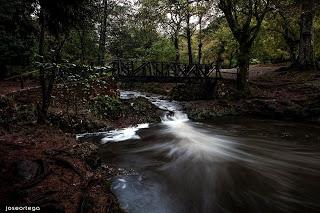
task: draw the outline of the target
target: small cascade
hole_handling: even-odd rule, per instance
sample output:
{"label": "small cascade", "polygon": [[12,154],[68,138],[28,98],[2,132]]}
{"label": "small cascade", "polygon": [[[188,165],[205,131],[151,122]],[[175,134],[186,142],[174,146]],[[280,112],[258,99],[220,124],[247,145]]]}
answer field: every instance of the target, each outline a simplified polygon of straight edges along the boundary
{"label": "small cascade", "polygon": [[[167,111],[161,118],[163,124],[172,124],[175,122],[185,122],[189,120],[187,115],[181,111],[181,106],[177,102],[173,101],[166,100],[163,96],[151,94],[132,91],[120,91],[120,99],[128,100],[134,98],[143,97],[149,100],[153,104],[160,109]],[[101,143],[104,144],[110,142],[117,142],[126,141],[132,139],[140,139],[140,137],[137,133],[138,130],[143,129],[149,128],[149,123],[139,124],[135,126],[131,126],[126,128],[111,130],[112,131],[92,133],[78,134],[76,139],[98,136],[101,138]]]}
{"label": "small cascade", "polygon": [[161,118],[162,123],[166,124],[176,122],[185,122],[189,121],[187,114],[180,111],[172,111],[165,113]]}

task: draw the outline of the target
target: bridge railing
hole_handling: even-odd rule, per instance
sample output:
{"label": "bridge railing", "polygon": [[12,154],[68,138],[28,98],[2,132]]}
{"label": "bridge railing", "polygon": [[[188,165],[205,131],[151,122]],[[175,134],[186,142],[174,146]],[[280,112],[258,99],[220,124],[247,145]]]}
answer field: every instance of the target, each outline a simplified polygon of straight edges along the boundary
{"label": "bridge railing", "polygon": [[171,62],[146,62],[129,60],[117,59],[112,62],[113,71],[113,75],[120,78],[146,77],[153,78],[196,78],[200,79],[213,78],[221,77],[218,70],[215,69],[212,65],[206,64],[187,64]]}

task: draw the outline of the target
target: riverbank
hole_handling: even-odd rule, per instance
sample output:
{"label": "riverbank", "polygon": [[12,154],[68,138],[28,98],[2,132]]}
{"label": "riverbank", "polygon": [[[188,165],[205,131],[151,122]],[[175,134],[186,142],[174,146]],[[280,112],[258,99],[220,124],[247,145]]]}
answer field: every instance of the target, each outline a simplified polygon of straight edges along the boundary
{"label": "riverbank", "polygon": [[95,147],[91,144],[79,143],[72,134],[66,134],[54,127],[49,125],[45,125],[41,126],[33,123],[19,123],[9,130],[0,129],[0,147],[1,155],[0,160],[1,170],[0,199],[1,209],[5,206],[31,206],[40,207],[42,212],[120,212],[116,199],[110,191],[107,180],[111,177],[109,173],[101,168],[96,169],[89,166],[86,161],[87,157],[95,153]]}
{"label": "riverbank", "polygon": [[212,121],[218,118],[229,117],[241,117],[266,118],[280,120],[305,121],[309,121],[318,123],[320,119],[320,74],[316,71],[303,72],[301,71],[293,71],[281,69],[277,70],[273,67],[266,72],[259,72],[259,69],[253,69],[254,74],[249,74],[256,77],[250,79],[247,93],[244,95],[237,93],[235,81],[226,79],[219,81],[215,92],[213,100],[199,100],[199,84],[167,84],[163,85],[155,84],[149,84],[143,85],[139,84],[135,84],[130,88],[141,91],[150,92],[156,91],[160,94],[166,95],[168,99],[179,101],[189,118],[195,121]]}
{"label": "riverbank", "polygon": [[77,112],[74,108],[74,103],[66,113],[65,104],[55,91],[53,103],[49,110],[49,119],[46,125],[37,125],[36,104],[40,99],[40,92],[38,87],[22,90],[10,89],[10,93],[0,97],[0,202],[1,208],[5,206],[39,206],[43,212],[121,212],[118,205],[117,200],[110,190],[110,181],[113,176],[126,174],[128,171],[101,162],[97,154],[98,146],[89,142],[76,140],[76,133],[102,131],[125,127],[146,122],[159,122],[162,111],[158,109],[146,99],[141,97],[128,100],[113,99],[112,109],[106,114],[100,114],[109,107],[103,99],[95,105],[100,111],[92,111],[89,104],[78,106]]}
{"label": "riverbank", "polygon": [[283,71],[275,71],[277,72],[268,73],[255,80],[250,81],[248,94],[244,96],[239,96],[236,91],[234,83],[230,82],[225,83],[221,81],[218,91],[216,100],[185,101],[181,103],[184,107],[184,109],[191,119],[196,121],[211,120],[222,117],[239,116],[265,118],[280,120],[309,121],[318,123],[320,120],[320,76],[318,72],[305,72]]}

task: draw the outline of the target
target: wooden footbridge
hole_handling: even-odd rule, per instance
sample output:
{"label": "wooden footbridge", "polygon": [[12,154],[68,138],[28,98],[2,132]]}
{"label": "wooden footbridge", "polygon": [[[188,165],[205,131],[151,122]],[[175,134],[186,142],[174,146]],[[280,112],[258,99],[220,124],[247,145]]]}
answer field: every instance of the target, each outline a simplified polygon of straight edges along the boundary
{"label": "wooden footbridge", "polygon": [[112,68],[113,76],[118,80],[124,82],[153,82],[176,83],[180,83],[192,81],[199,82],[211,81],[216,81],[217,79],[221,79],[221,74],[219,69],[214,67],[214,65],[210,64],[185,64],[173,62],[145,62],[129,60],[117,59],[112,62]]}

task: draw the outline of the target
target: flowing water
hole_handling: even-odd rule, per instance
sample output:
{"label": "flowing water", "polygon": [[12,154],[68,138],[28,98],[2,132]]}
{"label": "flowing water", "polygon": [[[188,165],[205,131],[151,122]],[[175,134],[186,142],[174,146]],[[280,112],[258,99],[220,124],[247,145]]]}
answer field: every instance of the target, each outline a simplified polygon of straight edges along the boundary
{"label": "flowing water", "polygon": [[165,100],[161,97],[132,92],[121,92],[121,98],[128,99],[139,96],[146,97],[158,107],[170,111],[162,117],[162,122],[158,124],[142,124],[135,127],[98,133],[79,135],[78,137],[92,138],[101,142],[100,155],[104,161],[119,167],[136,169],[137,173],[133,175],[115,177],[112,183],[112,189],[118,198],[121,206],[128,212],[137,213],[154,213],[241,212],[247,213],[254,212],[320,212],[320,127],[314,125],[244,118],[240,119],[218,120],[212,124],[196,123],[189,120],[186,114],[182,112],[178,103]]}

